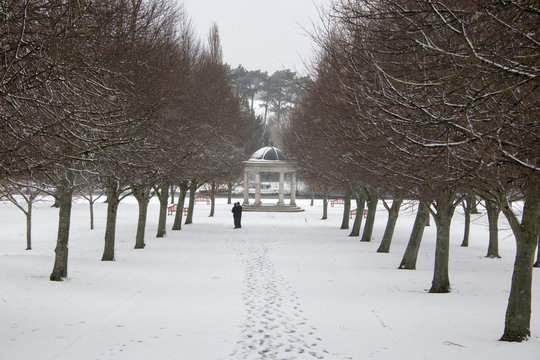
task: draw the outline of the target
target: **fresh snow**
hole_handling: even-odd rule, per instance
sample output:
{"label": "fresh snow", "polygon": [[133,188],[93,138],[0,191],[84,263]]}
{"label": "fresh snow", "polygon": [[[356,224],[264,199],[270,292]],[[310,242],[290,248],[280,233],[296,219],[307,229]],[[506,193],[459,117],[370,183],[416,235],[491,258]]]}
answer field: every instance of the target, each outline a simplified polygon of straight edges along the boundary
{"label": "fresh snow", "polygon": [[426,228],[416,271],[397,270],[411,230],[414,214],[410,207],[403,206],[390,254],[376,254],[387,218],[384,208],[378,210],[372,243],[362,243],[347,230],[340,230],[343,207],[329,207],[329,220],[322,221],[321,199],[311,208],[308,200],[296,201],[307,211],[300,213],[243,213],[242,229],[233,229],[232,215],[225,199],[217,199],[216,217],[208,217],[210,206],[198,203],[195,207],[194,225],[183,225],[182,231],[169,231],[174,217],[168,217],[166,238],[155,238],[159,204],[155,198],[150,203],[145,250],[133,250],[138,207],[134,199],[127,198],[120,204],[116,236],[116,262],[101,262],[106,206],[101,201],[95,205],[96,229],[90,232],[88,202],[77,200],[73,205],[69,260],[69,278],[63,282],[50,282],[48,278],[53,267],[58,211],[45,202],[35,205],[32,251],[25,251],[25,217],[12,205],[0,202],[0,317],[0,360],[35,360],[178,359],[183,360],[294,359],[467,360],[538,359],[540,348],[540,282],[536,268],[533,287],[532,337],[524,343],[507,343],[496,340],[502,335],[515,253],[515,242],[504,219],[500,223],[500,259],[485,259],[488,238],[486,215],[473,215],[469,248],[462,248],[463,214],[458,210],[453,221],[450,266],[451,294],[429,294],[433,265],[435,225]]}

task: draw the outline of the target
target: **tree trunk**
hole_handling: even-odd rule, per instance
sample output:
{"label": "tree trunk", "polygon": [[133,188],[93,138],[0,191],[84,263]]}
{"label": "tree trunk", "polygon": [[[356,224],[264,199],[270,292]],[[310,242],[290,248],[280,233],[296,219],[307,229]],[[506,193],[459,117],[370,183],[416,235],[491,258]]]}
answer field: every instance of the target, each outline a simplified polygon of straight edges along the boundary
{"label": "tree trunk", "polygon": [[328,211],[328,191],[326,188],[323,192],[323,214],[321,220],[325,220],[327,219]]}
{"label": "tree trunk", "polygon": [[415,270],[416,266],[417,258],[424,231],[424,230],[429,218],[429,205],[421,201],[419,204],[419,206],[413,227],[408,243],[407,247],[402,259],[401,263],[398,268],[403,269]]}
{"label": "tree trunk", "polygon": [[197,181],[193,179],[190,183],[189,188],[190,192],[188,208],[188,212],[184,224],[192,224],[194,205],[194,203],[195,193],[197,189]]}
{"label": "tree trunk", "polygon": [[160,187],[159,199],[160,205],[160,210],[158,223],[158,227],[156,237],[161,238],[165,236],[166,234],[167,207],[168,203],[168,194],[169,184],[165,182]]}
{"label": "tree trunk", "polygon": [[388,218],[387,223],[383,237],[380,245],[377,251],[379,253],[389,253],[390,248],[393,237],[395,227],[399,214],[400,209],[403,199],[397,198],[393,200],[392,205],[388,211]]}
{"label": "tree trunk", "polygon": [[310,200],[310,206],[313,207],[314,205],[315,194],[315,190],[313,189],[311,189],[310,194],[311,195],[310,198],[311,202]]}
{"label": "tree trunk", "polygon": [[[465,220],[464,229],[464,236],[461,245],[463,247],[468,247],[469,245],[470,226],[471,212],[472,212],[471,201],[470,199],[465,199],[462,203],[464,211],[464,222]],[[476,201],[474,199],[474,197],[472,201]]]}
{"label": "tree trunk", "polygon": [[523,239],[518,241],[510,294],[505,319],[505,329],[500,341],[507,341],[520,342],[527,339],[530,335],[531,300],[532,284],[532,273],[534,258],[536,247],[536,235],[534,241],[534,246],[531,238],[525,239],[528,235],[523,234]]}
{"label": "tree trunk", "polygon": [[216,183],[214,180],[211,184],[210,198],[211,202],[211,207],[209,217],[214,217],[215,207],[215,203],[216,187]]}
{"label": "tree trunk", "polygon": [[89,203],[90,223],[90,230],[93,230],[94,228],[94,203],[93,198],[91,193],[90,192]]}
{"label": "tree trunk", "polygon": [[348,229],[349,227],[349,220],[351,204],[351,191],[347,190],[344,197],[344,204],[342,222],[340,229]]}
{"label": "tree trunk", "polygon": [[365,206],[365,198],[361,195],[356,198],[357,212],[355,218],[355,219],[352,230],[349,236],[353,236],[358,237],[360,232],[361,225],[363,218],[363,213]]}
{"label": "tree trunk", "polygon": [[540,267],[540,232],[538,235],[537,253],[537,259],[533,266],[536,267]]}
{"label": "tree trunk", "polygon": [[488,249],[486,257],[495,258],[500,258],[498,247],[498,223],[499,215],[501,210],[499,206],[494,202],[489,200],[485,200],[488,219],[489,229],[489,242]]}
{"label": "tree trunk", "polygon": [[26,237],[27,243],[26,250],[31,250],[32,248],[32,242],[31,238],[32,228],[32,202],[28,202],[28,205],[26,213],[25,212],[26,218]]}
{"label": "tree trunk", "polygon": [[453,191],[443,191],[436,197],[435,202],[436,212],[434,215],[437,231],[435,256],[434,275],[431,288],[428,292],[432,293],[449,293],[451,290],[448,271],[449,257],[450,231],[451,222],[455,206],[453,203],[455,195]]}
{"label": "tree trunk", "polygon": [[170,192],[171,202],[169,203],[174,204],[175,202],[175,194],[176,188],[172,183],[170,186]]}
{"label": "tree trunk", "polygon": [[101,261],[115,261],[115,236],[117,213],[119,202],[119,196],[120,190],[118,181],[112,180],[108,185],[106,190],[107,192],[107,214],[105,234],[105,239],[104,250],[103,255]]}
{"label": "tree trunk", "polygon": [[540,179],[534,175],[530,175],[524,192],[525,198],[522,214],[521,224],[506,201],[502,206],[502,210],[509,222],[516,240],[516,255],[508,304],[506,313],[504,334],[501,339],[503,341],[522,341],[527,339],[530,335],[531,302],[532,296],[532,287],[533,265],[540,227]]}
{"label": "tree trunk", "polygon": [[148,206],[150,199],[150,194],[151,188],[148,186],[132,186],[132,192],[138,203],[138,217],[135,246],[133,247],[136,249],[145,249],[145,231],[147,218]]}
{"label": "tree trunk", "polygon": [[227,200],[227,204],[232,204],[232,192],[233,182],[229,181],[228,183]]}
{"label": "tree trunk", "polygon": [[182,221],[184,204],[186,195],[187,194],[188,186],[187,182],[184,181],[180,183],[179,188],[180,190],[176,213],[173,225],[172,230],[181,230]]}
{"label": "tree trunk", "polygon": [[57,194],[56,199],[58,199],[59,207],[59,221],[57,238],[57,242],[55,250],[55,263],[50,278],[51,281],[61,281],[66,278],[68,273],[67,269],[68,261],[68,246],[70,222],[73,188],[73,176],[70,172],[66,172],[66,176],[57,188]]}
{"label": "tree trunk", "polygon": [[477,208],[477,203],[476,198],[474,195],[470,195],[467,199],[468,205],[469,203],[470,214],[479,214],[479,212]]}
{"label": "tree trunk", "polygon": [[378,201],[378,197],[376,191],[373,189],[368,189],[367,191],[368,195],[367,202],[368,211],[363,233],[360,242],[370,242],[372,237],[376,212]]}

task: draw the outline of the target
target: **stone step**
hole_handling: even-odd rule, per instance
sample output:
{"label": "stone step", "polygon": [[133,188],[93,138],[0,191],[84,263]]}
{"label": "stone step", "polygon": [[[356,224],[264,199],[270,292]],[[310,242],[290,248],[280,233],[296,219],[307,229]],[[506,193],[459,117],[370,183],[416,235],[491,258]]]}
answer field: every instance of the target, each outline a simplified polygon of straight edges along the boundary
{"label": "stone step", "polygon": [[245,204],[247,205],[242,205],[243,211],[252,212],[301,212],[305,210],[297,206],[291,205],[279,206],[275,204],[262,204],[258,206],[254,206],[253,204]]}

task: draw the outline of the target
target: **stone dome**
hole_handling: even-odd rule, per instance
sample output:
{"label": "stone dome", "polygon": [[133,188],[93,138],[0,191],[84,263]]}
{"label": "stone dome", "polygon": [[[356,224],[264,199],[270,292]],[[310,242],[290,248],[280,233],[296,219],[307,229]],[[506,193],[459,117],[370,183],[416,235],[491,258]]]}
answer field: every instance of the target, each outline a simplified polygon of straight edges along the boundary
{"label": "stone dome", "polygon": [[250,160],[259,160],[280,161],[288,161],[288,159],[286,155],[279,149],[275,147],[269,146],[260,149],[255,152],[250,158]]}

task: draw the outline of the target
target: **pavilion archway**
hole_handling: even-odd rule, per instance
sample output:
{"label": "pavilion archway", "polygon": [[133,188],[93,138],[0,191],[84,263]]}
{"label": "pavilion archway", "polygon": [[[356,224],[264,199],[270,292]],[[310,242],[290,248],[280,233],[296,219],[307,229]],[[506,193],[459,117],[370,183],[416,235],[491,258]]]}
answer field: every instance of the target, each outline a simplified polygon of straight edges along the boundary
{"label": "pavilion archway", "polygon": [[[296,170],[293,163],[289,161],[280,149],[270,146],[258,150],[251,156],[249,160],[244,161],[244,192],[243,209],[246,211],[254,211],[293,212],[304,211],[296,205]],[[263,203],[261,196],[261,173],[275,173],[279,174],[279,178],[278,201]],[[284,188],[286,175],[290,175],[291,186],[290,199],[286,202]],[[255,178],[255,195],[252,203],[250,203],[249,192],[251,176]]]}

